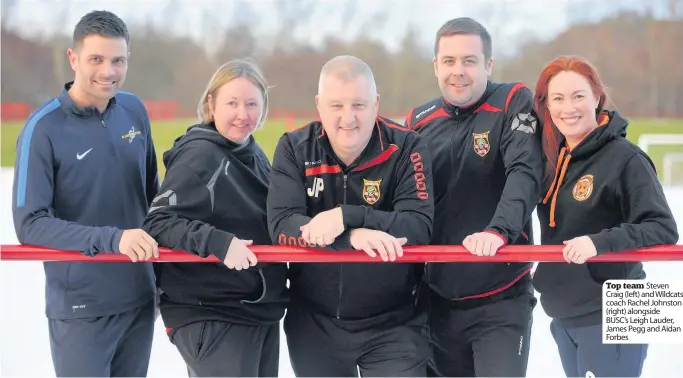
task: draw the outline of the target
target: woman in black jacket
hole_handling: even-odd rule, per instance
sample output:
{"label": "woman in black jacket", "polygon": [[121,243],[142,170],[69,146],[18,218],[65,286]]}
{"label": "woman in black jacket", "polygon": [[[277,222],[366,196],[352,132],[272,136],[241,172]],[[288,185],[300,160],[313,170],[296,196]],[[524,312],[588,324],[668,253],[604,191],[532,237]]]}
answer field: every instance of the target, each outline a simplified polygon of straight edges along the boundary
{"label": "woman in black jacket", "polygon": [[625,376],[640,376],[647,353],[647,344],[608,344],[602,342],[602,284],[609,279],[643,279],[645,275],[641,262],[601,263],[586,263],[587,259],[597,255],[663,244],[674,244],[679,240],[676,226],[651,160],[645,153],[625,138],[627,122],[618,112],[605,110],[606,94],[598,73],[590,63],[579,57],[559,57],[545,67],[538,80],[535,97],[536,112],[543,123],[543,147],[546,158],[545,185],[546,194],[537,210],[540,223],[542,244],[564,245],[563,253],[566,263],[539,263],[533,278],[534,287],[541,293],[541,306],[552,319],[551,330],[557,344],[565,373],[570,377],[585,376],[589,372],[598,377]]}
{"label": "woman in black jacket", "polygon": [[263,125],[268,109],[268,86],[257,66],[248,61],[237,60],[226,63],[215,72],[201,98],[198,113],[201,123],[190,127],[185,134],[176,139],[173,147],[162,156],[167,171],[159,193],[153,201],[143,228],[162,246],[206,257],[213,255],[224,263],[157,263],[155,268],[160,295],[160,312],[169,337],[184,359],[190,376],[277,376],[279,363],[279,323],[284,314],[288,298],[286,286],[287,267],[284,263],[260,264],[247,246],[271,244],[266,218],[266,201],[271,169],[268,159],[251,134]]}
{"label": "woman in black jacket", "polygon": [[602,285],[609,279],[643,279],[645,275],[641,262],[601,263],[585,263],[588,258],[598,255],[664,244],[675,244],[678,239],[677,228],[651,160],[644,152],[625,138],[628,122],[616,111],[603,110],[607,95],[597,72],[590,63],[579,57],[559,57],[548,65],[541,74],[536,87],[535,108],[543,124],[543,148],[547,160],[545,189],[547,194],[537,209],[540,222],[542,244],[564,245],[563,254],[567,263],[539,263],[532,283],[541,294],[540,301],[546,313],[552,318],[551,328],[567,376],[586,376],[588,371],[597,376],[640,376],[647,353],[647,344],[610,344],[602,342]]}

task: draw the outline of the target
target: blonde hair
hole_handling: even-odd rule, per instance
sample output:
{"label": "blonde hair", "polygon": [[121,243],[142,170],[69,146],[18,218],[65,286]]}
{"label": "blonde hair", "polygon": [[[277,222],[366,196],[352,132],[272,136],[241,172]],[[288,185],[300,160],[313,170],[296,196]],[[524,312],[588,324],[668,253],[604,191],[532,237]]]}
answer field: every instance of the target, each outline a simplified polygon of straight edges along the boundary
{"label": "blonde hair", "polygon": [[217,92],[222,86],[235,79],[242,77],[249,79],[261,92],[264,101],[259,123],[257,129],[260,129],[263,125],[267,116],[268,110],[268,92],[269,88],[265,79],[260,69],[256,63],[247,59],[236,59],[225,63],[216,70],[211,78],[200,99],[197,110],[197,114],[200,122],[207,123],[214,121],[211,104],[208,99],[208,95],[212,95],[212,100],[215,102]]}

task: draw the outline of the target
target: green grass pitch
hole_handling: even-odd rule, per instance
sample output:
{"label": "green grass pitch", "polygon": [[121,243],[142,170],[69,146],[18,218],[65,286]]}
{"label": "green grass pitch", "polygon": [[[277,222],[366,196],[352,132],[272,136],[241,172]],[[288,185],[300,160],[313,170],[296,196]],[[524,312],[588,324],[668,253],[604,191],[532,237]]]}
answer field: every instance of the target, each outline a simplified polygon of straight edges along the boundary
{"label": "green grass pitch", "polygon": [[[162,155],[166,151],[173,145],[173,141],[179,136],[185,133],[188,127],[196,123],[196,120],[190,119],[178,119],[180,120],[162,121],[152,121],[152,136],[154,141],[157,154],[157,159],[161,178],[166,171],[162,161]],[[12,167],[15,163],[17,138],[23,126],[22,123],[3,123],[0,128],[1,144],[1,163],[2,167]],[[272,155],[276,146],[277,142],[286,129],[286,125],[284,120],[271,120],[265,124],[263,128],[255,132],[254,136],[268,156],[272,160]],[[300,123],[304,124],[305,120]]]}
{"label": "green grass pitch", "polygon": [[[152,132],[157,152],[160,174],[162,178],[165,171],[161,158],[163,153],[170,148],[177,137],[185,132],[187,128],[196,122],[190,118],[185,120],[159,121],[152,121]],[[644,133],[683,133],[683,120],[658,120],[636,119],[630,121],[627,138],[635,143],[640,135]],[[17,138],[24,123],[10,122],[3,122],[0,127],[1,149],[1,166],[6,167],[14,167],[15,159]],[[265,126],[254,134],[256,139],[271,160],[277,142],[286,128],[285,120],[272,119],[266,122]],[[650,146],[649,154],[657,166],[661,178],[662,158],[666,152],[683,152],[683,145],[677,146]],[[303,125],[309,120],[296,120],[295,126]],[[677,177],[677,182],[681,183],[681,177]]]}

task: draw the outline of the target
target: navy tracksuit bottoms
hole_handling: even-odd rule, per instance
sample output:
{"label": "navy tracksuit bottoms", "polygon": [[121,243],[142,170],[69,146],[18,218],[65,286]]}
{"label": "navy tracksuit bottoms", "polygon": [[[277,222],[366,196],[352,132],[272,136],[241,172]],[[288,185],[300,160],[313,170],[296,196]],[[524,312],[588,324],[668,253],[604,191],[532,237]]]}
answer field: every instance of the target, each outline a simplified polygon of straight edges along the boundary
{"label": "navy tracksuit bottoms", "polygon": [[112,377],[116,376],[133,377],[143,377],[147,375],[153,338],[155,317],[155,300],[150,300],[146,304],[122,313],[101,317],[74,319],[49,319],[49,331],[52,357],[56,376],[61,377]]}
{"label": "navy tracksuit bottoms", "polygon": [[569,377],[586,377],[588,372],[593,373],[589,376],[602,377],[640,377],[647,354],[648,344],[602,344],[602,325],[598,325],[573,328],[562,328],[552,321],[550,328],[557,345],[565,374]]}

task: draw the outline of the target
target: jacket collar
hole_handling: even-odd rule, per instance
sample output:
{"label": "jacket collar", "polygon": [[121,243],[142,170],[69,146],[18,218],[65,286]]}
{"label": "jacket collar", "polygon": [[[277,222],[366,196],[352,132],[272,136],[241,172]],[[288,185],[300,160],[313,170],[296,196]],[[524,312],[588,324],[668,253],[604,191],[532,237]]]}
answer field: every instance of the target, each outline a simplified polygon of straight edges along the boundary
{"label": "jacket collar", "polygon": [[[72,86],[74,82],[70,81],[65,84],[58,96],[58,99],[62,108],[69,114],[84,118],[93,117],[99,117],[100,113],[98,109],[93,106],[81,107],[76,104],[68,93],[68,91]],[[116,95],[110,99],[105,112],[116,105]]]}
{"label": "jacket collar", "polygon": [[[387,136],[382,130],[388,127],[382,117],[377,117],[370,140],[365,148],[356,160],[344,169],[345,171],[356,170],[356,171],[365,169],[385,161],[398,147],[387,142]],[[334,152],[327,136],[320,122],[321,131],[317,139],[325,152],[329,156],[337,162],[341,168],[345,166]]]}
{"label": "jacket collar", "polygon": [[441,97],[442,106],[451,117],[456,118],[463,118],[475,111],[482,105],[487,101],[490,95],[493,90],[492,86],[492,82],[488,79],[485,91],[478,100],[474,103],[470,105],[461,107],[454,105],[449,102],[443,97]]}

